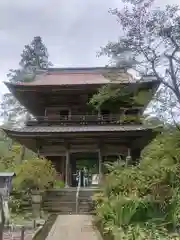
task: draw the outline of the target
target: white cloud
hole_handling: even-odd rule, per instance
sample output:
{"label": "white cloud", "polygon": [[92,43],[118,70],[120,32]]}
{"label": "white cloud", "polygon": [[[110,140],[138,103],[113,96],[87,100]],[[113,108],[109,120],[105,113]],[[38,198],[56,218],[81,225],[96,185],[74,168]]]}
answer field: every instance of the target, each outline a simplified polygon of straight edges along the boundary
{"label": "white cloud", "polygon": [[[103,65],[107,62],[105,58],[97,59],[96,53],[102,45],[105,45],[108,41],[117,39],[119,32],[119,28],[115,18],[108,13],[108,9],[118,7],[120,6],[120,0],[114,0],[109,1],[99,0],[50,0],[52,1],[46,0],[18,0],[14,1],[10,0],[0,0],[0,14],[1,18],[0,25],[0,80],[2,81],[6,80],[6,75],[10,68],[16,68],[20,59],[20,55],[24,45],[29,43],[35,35],[41,35],[49,51],[50,59],[55,65],[62,66],[88,66]],[[167,1],[159,0],[159,4],[172,3],[172,0]],[[0,83],[0,92],[2,92],[6,89]],[[174,4],[179,2],[174,0]]]}

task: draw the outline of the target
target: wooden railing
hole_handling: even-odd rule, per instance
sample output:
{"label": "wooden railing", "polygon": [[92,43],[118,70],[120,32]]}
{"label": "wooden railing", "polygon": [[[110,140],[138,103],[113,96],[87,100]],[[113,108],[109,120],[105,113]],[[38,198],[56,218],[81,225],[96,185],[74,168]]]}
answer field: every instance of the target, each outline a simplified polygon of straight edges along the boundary
{"label": "wooden railing", "polygon": [[141,122],[138,116],[124,117],[123,115],[117,114],[110,114],[108,115],[83,115],[55,116],[40,116],[35,118],[37,119],[31,119],[27,121],[26,120],[26,125],[29,126],[34,126],[41,125],[45,126],[58,125],[91,125],[116,124],[126,124],[130,123],[134,124],[136,123],[140,124]]}

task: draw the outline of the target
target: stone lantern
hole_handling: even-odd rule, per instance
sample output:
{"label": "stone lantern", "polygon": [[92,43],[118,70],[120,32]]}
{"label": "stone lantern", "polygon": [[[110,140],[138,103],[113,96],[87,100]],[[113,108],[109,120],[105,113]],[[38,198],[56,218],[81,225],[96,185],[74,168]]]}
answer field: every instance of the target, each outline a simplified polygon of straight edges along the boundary
{"label": "stone lantern", "polygon": [[43,192],[39,191],[35,191],[35,190],[31,192],[32,207],[33,213],[34,218],[41,218],[41,210],[42,198]]}

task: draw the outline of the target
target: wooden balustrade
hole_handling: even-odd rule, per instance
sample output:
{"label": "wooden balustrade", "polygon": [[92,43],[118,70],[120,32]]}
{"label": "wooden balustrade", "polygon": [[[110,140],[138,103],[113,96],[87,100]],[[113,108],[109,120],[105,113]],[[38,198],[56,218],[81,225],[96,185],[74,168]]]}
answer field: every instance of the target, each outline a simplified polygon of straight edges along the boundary
{"label": "wooden balustrade", "polygon": [[125,119],[127,120],[123,120],[122,115],[118,114],[110,114],[108,115],[72,115],[66,116],[68,115],[54,116],[39,116],[34,119],[28,120],[26,123],[27,126],[33,126],[42,125],[46,126],[55,125],[95,125],[114,124],[134,123],[140,123],[140,120],[136,116],[131,119],[132,120]]}

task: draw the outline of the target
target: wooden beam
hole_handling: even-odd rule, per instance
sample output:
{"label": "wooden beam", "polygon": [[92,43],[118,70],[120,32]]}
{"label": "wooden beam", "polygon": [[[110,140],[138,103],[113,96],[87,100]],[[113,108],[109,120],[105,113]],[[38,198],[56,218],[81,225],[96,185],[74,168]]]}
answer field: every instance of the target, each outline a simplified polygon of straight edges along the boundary
{"label": "wooden beam", "polygon": [[69,187],[69,167],[70,157],[69,148],[67,148],[66,151],[66,157],[65,172],[65,186],[66,188]]}

